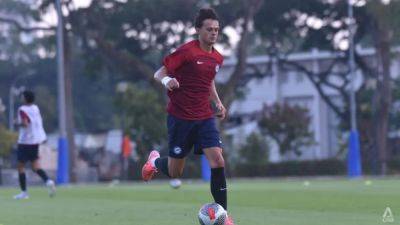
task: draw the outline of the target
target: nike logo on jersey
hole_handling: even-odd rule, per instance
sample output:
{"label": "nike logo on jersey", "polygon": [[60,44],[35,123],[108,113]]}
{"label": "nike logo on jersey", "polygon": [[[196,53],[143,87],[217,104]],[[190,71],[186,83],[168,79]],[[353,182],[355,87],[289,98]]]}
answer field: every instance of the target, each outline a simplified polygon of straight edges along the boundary
{"label": "nike logo on jersey", "polygon": [[197,60],[197,64],[200,64],[198,65],[203,64],[204,64],[204,62],[198,61]]}

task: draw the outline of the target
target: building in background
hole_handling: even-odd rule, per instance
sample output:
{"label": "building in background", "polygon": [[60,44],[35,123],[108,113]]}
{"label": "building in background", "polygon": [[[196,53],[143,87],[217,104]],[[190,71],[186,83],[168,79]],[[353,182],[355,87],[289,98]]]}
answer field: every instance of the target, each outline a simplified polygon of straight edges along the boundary
{"label": "building in background", "polygon": [[[315,144],[303,149],[300,156],[290,153],[281,156],[276,145],[272,144],[269,154],[269,160],[272,162],[278,162],[288,160],[313,160],[330,158],[336,156],[339,150],[342,140],[346,141],[338,129],[339,121],[333,110],[326,104],[317,90],[305,74],[295,69],[291,70],[279,68],[278,63],[267,56],[254,56],[248,58],[247,63],[246,74],[253,74],[255,69],[260,73],[265,73],[264,76],[255,77],[248,81],[242,98],[235,100],[231,106],[229,113],[230,121],[225,130],[229,141],[229,147],[234,148],[245,143],[248,135],[255,131],[258,131],[257,116],[261,111],[265,104],[270,105],[274,103],[286,103],[290,105],[298,105],[307,108],[311,117],[310,131],[312,131],[314,136]],[[338,55],[330,52],[314,50],[310,52],[294,53],[287,56],[286,60],[299,64],[311,71],[317,73],[325,70]],[[236,59],[227,59],[216,78],[218,83],[222,83],[226,81],[235,68]],[[373,66],[375,61],[374,49],[358,49],[356,53],[360,54],[369,65]],[[397,56],[392,62],[392,74],[399,74],[400,68],[400,48],[393,49]],[[332,89],[325,89],[325,92],[335,101],[341,101],[337,92]],[[357,90],[362,82],[363,77],[360,70],[357,70],[356,79]],[[333,73],[344,69],[346,69],[339,65],[333,68]]]}

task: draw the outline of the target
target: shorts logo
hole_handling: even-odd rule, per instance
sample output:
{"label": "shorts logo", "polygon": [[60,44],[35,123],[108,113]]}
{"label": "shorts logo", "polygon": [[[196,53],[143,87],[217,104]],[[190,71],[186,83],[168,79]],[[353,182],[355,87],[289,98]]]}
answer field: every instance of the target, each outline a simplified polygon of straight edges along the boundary
{"label": "shorts logo", "polygon": [[175,154],[179,154],[183,151],[182,150],[180,147],[176,146],[176,148],[175,146],[173,150]]}
{"label": "shorts logo", "polygon": [[215,71],[218,72],[220,67],[218,64],[217,64],[215,68]]}

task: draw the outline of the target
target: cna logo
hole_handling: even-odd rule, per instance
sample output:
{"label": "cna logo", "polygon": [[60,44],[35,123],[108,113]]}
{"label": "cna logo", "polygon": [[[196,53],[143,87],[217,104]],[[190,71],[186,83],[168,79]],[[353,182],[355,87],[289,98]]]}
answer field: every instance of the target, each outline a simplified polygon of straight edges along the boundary
{"label": "cna logo", "polygon": [[179,154],[183,151],[182,150],[180,147],[176,146],[176,148],[175,146],[173,150],[175,154]]}
{"label": "cna logo", "polygon": [[394,221],[394,217],[392,212],[390,208],[391,207],[386,207],[386,208],[382,217],[382,221],[385,223],[393,223]]}

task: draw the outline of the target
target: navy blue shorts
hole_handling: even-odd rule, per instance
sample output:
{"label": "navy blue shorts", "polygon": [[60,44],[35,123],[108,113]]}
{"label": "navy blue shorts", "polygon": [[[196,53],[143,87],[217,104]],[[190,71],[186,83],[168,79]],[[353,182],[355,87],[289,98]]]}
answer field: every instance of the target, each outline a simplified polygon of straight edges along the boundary
{"label": "navy blue shorts", "polygon": [[25,163],[29,161],[32,162],[38,159],[39,157],[39,145],[38,145],[19,144],[18,145],[17,154],[17,158],[18,162]]}
{"label": "navy blue shorts", "polygon": [[217,131],[216,125],[215,118],[211,118],[203,120],[188,120],[180,119],[172,115],[168,115],[167,121],[169,144],[169,156],[173,158],[183,158],[187,156],[190,152],[194,146],[194,154],[203,154],[203,149],[213,147],[221,147],[222,142],[221,142],[218,130]]}

